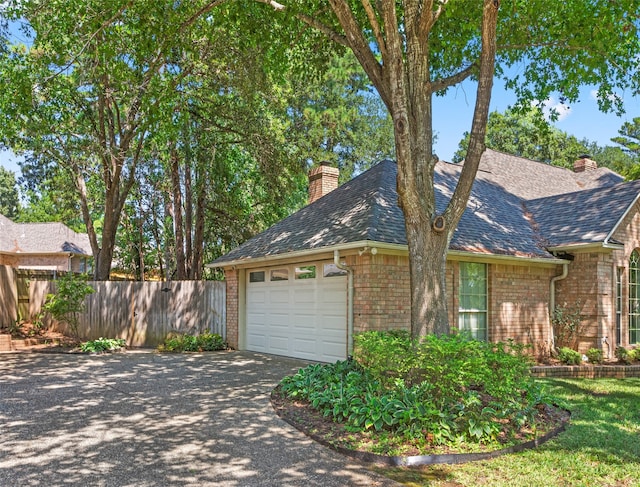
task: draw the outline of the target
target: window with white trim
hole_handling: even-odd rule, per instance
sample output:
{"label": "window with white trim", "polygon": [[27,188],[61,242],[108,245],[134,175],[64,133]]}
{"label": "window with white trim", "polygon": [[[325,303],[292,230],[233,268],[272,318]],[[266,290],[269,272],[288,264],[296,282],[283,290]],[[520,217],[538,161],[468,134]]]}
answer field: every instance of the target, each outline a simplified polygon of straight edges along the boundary
{"label": "window with white trim", "polygon": [[459,264],[460,272],[458,326],[459,330],[468,332],[474,339],[486,341],[488,339],[487,322],[488,309],[487,282],[487,265],[479,263],[462,262]]}
{"label": "window with white trim", "polygon": [[629,316],[628,339],[628,345],[640,343],[640,255],[637,250],[633,250],[629,262]]}
{"label": "window with white trim", "polygon": [[616,305],[615,309],[616,315],[616,343],[619,347],[622,337],[622,315],[623,299],[622,295],[623,287],[623,278],[624,268],[618,267],[616,270],[616,288],[615,301]]}

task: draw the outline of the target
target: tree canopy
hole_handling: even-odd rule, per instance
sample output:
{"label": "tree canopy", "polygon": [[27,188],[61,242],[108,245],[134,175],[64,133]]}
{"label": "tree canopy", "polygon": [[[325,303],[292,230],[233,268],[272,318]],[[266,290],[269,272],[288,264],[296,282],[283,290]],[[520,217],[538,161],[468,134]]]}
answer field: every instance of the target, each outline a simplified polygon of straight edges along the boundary
{"label": "tree canopy", "polygon": [[[480,159],[485,147],[485,133],[494,76],[503,77],[523,104],[546,99],[555,91],[569,101],[577,99],[580,85],[591,84],[598,86],[602,109],[621,109],[620,103],[611,94],[628,87],[637,92],[640,87],[640,72],[637,61],[640,50],[638,31],[640,4],[635,0],[585,2],[574,0],[559,2],[548,0],[499,0],[381,1],[329,0],[330,10],[317,1],[284,2],[302,21],[352,50],[386,105],[393,119],[397,162],[399,203],[403,211],[409,251],[412,298],[412,335],[449,332],[446,293],[445,268],[448,245],[467,203]],[[477,80],[476,100],[465,161],[457,186],[446,208],[440,212],[435,206],[434,171],[437,162],[432,150],[433,132],[432,97],[465,80]]]}
{"label": "tree canopy", "polygon": [[19,194],[16,180],[15,173],[0,166],[0,214],[12,219],[17,216],[19,208]]}
{"label": "tree canopy", "polygon": [[[585,139],[580,139],[554,127],[548,122],[539,108],[533,107],[526,111],[518,109],[508,109],[504,113],[492,112],[489,116],[487,127],[486,142],[487,147],[505,153],[568,168],[573,168],[573,162],[583,155],[588,155],[602,166],[608,167],[626,176],[633,163],[633,158],[623,152],[620,148],[611,146],[601,147],[596,143]],[[464,160],[469,134],[465,133],[453,158],[453,162],[459,163]]]}

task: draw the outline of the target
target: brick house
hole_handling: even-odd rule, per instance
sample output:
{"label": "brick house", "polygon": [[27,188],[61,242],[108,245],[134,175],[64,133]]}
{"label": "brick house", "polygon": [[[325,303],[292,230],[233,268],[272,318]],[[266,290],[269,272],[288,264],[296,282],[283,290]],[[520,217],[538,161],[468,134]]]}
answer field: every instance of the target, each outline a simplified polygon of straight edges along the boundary
{"label": "brick house", "polygon": [[[455,328],[467,330],[478,339],[494,341],[512,340],[532,345],[538,355],[547,352],[554,338],[549,315],[555,305],[579,306],[584,326],[578,349],[601,347],[609,357],[617,345],[637,345],[640,340],[640,182],[624,182],[621,176],[584,157],[576,162],[573,171],[487,150],[483,156],[468,206],[453,237],[447,257],[447,289],[450,324]],[[344,359],[351,351],[353,333],[374,329],[409,328],[410,313],[408,258],[403,215],[397,204],[395,162],[384,161],[338,188],[336,169],[323,165],[310,172],[310,204],[210,264],[224,269],[227,283],[227,339],[236,348],[322,361]],[[436,202],[443,209],[460,174],[461,165],[439,162],[436,168]]]}
{"label": "brick house", "polygon": [[91,256],[91,250],[87,234],[75,232],[62,223],[16,223],[0,214],[0,265],[4,265],[19,269],[26,269],[56,271],[86,272],[89,260]]}

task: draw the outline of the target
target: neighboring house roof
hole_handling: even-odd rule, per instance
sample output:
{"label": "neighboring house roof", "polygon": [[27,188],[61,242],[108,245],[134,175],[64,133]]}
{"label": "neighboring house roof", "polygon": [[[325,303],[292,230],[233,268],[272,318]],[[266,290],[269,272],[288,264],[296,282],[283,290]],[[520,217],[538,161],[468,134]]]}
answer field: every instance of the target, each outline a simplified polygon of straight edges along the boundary
{"label": "neighboring house roof", "polygon": [[[547,248],[552,242],[569,240],[579,242],[587,238],[604,240],[613,229],[640,190],[640,184],[622,183],[622,177],[607,169],[597,169],[581,173],[488,150],[483,156],[468,204],[450,244],[450,249],[464,252],[546,259],[554,258]],[[280,222],[213,262],[213,266],[222,266],[254,259],[279,256],[293,252],[320,250],[355,242],[365,242],[406,245],[403,213],[398,206],[396,187],[397,165],[389,160],[382,162]],[[439,212],[443,211],[453,192],[461,171],[462,165],[439,162],[435,170],[436,205]],[[594,218],[575,219],[577,207],[587,202]],[[556,215],[567,204],[576,205],[576,210],[565,213],[566,222]],[[581,238],[562,236],[571,234],[565,228],[572,220],[580,224],[571,230]],[[623,197],[618,198],[620,188],[624,188]],[[609,208],[616,205],[615,212]],[[600,208],[599,201],[606,207]]]}
{"label": "neighboring house roof", "polygon": [[62,223],[16,223],[0,214],[0,252],[20,254],[54,254],[59,253],[74,254],[91,256],[91,248],[87,234],[75,232]]}

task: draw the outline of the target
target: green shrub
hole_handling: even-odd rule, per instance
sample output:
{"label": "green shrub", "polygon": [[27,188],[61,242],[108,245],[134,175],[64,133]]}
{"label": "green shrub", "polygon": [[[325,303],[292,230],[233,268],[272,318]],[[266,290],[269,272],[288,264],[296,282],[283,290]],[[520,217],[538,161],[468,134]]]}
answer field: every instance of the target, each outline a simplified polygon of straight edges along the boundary
{"label": "green shrub", "polygon": [[88,276],[68,272],[61,275],[57,282],[57,292],[54,294],[48,294],[42,307],[43,311],[50,313],[56,320],[68,323],[74,336],[78,334],[78,313],[84,310],[86,296],[96,291],[87,283]]}
{"label": "green shrub", "polygon": [[124,348],[126,343],[124,339],[110,339],[101,337],[100,339],[85,342],[80,345],[81,351],[88,353],[96,353],[110,351],[114,351],[119,349]]}
{"label": "green shrub", "polygon": [[615,352],[615,356],[619,362],[626,364],[630,364],[633,358],[629,356],[629,351],[627,351],[624,347],[620,346],[616,348]]}
{"label": "green shrub", "polygon": [[586,355],[590,363],[597,364],[602,364],[604,360],[604,355],[602,349],[590,348],[586,353]]}
{"label": "green shrub", "polygon": [[158,347],[158,351],[171,352],[190,352],[213,351],[226,349],[227,345],[219,334],[208,333],[204,333],[196,336],[185,334],[171,334],[166,337],[163,344]]}
{"label": "green shrub", "polygon": [[582,358],[580,353],[574,350],[567,347],[562,347],[558,352],[558,358],[561,363],[568,365],[580,365],[582,361]]}
{"label": "green shrub", "polygon": [[471,340],[462,336],[438,337],[430,336],[421,341],[411,340],[407,333],[368,332],[355,337],[354,360],[327,364],[315,364],[299,370],[297,374],[284,378],[280,385],[283,394],[307,401],[320,412],[357,430],[389,430],[412,441],[427,441],[451,445],[464,441],[483,443],[494,441],[504,434],[508,436],[526,424],[533,427],[538,405],[547,401],[545,395],[530,377],[530,359],[522,353],[524,349],[507,344],[490,344]]}

